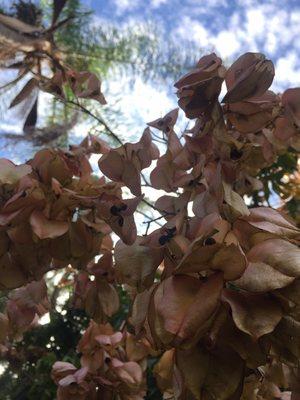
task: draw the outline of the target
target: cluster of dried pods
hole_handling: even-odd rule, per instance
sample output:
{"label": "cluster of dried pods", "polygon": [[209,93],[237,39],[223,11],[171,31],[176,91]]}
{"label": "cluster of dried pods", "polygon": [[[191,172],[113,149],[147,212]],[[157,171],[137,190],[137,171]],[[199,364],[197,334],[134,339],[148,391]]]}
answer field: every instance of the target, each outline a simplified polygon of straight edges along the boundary
{"label": "cluster of dried pods", "polygon": [[[300,283],[299,230],[285,215],[270,207],[248,208],[242,197],[262,188],[257,176],[260,169],[270,164],[289,147],[300,149],[300,88],[288,89],[280,96],[268,90],[274,78],[273,64],[260,53],[245,53],[227,69],[215,54],[202,57],[195,68],[176,83],[179,105],[196,124],[179,138],[174,129],[178,114],[177,109],[147,125],[162,132],[154,135],[148,126],[139,142],[112,148],[99,138],[90,135],[78,146],[73,146],[67,151],[56,149],[41,150],[26,164],[18,166],[5,159],[0,160],[0,288],[10,291],[5,313],[0,317],[2,354],[9,350],[9,340],[20,338],[50,306],[44,276],[47,271],[70,267],[74,278],[74,307],[83,308],[92,319],[77,347],[82,359],[80,369],[67,362],[54,363],[52,375],[58,386],[57,399],[139,400],[145,397],[147,358],[153,356],[160,358],[153,370],[164,399],[192,400],[261,399],[300,399]],[[143,197],[141,186],[141,171],[150,166],[157,159],[150,176],[151,187],[166,192],[154,203],[165,222],[160,228],[142,236],[137,236],[134,214]],[[126,289],[133,303],[120,332],[115,332],[107,320],[120,308],[116,285]],[[97,82],[96,89],[92,75],[73,73],[71,82],[75,91],[83,84],[87,85],[80,93],[81,97],[103,99]],[[47,90],[62,95],[64,80],[61,73],[47,83]],[[99,167],[103,177],[94,175],[89,162],[91,154],[100,154]],[[161,133],[167,151],[161,156],[152,139]],[[225,97],[219,102],[223,81],[228,89]],[[125,199],[123,186],[128,188],[133,196]],[[114,244],[110,233],[116,234],[120,240]]]}

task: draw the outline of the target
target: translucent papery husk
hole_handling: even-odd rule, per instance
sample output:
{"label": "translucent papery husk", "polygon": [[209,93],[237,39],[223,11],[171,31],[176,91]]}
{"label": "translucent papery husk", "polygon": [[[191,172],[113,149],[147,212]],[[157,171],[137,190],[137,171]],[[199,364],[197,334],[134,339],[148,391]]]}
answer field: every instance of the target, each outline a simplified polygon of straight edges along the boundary
{"label": "translucent papery husk", "polygon": [[[266,206],[252,207],[245,194],[260,202],[260,190],[267,190],[265,172],[284,152],[299,148],[300,110],[300,88],[292,88],[278,96],[269,90],[274,77],[274,64],[261,53],[245,53],[226,69],[215,53],[200,58],[195,68],[176,82],[178,104],[189,119],[195,119],[195,125],[177,136],[176,125],[180,110],[176,109],[149,123],[156,133],[147,128],[137,143],[121,143],[114,149],[100,138],[90,135],[79,144],[66,150],[42,149],[27,164],[17,165],[6,159],[0,159],[0,290],[13,290],[0,316],[0,352],[8,355],[11,349],[10,340],[20,339],[50,307],[43,278],[47,271],[62,269],[66,273],[57,288],[75,286],[70,304],[86,312],[91,320],[78,345],[81,366],[59,361],[53,365],[52,377],[58,387],[57,399],[142,400],[147,394],[146,383],[152,369],[158,386],[166,400],[296,400],[299,393],[300,325],[300,277],[299,230],[284,212]],[[93,73],[61,69],[44,86],[45,90],[63,95],[66,83],[79,98],[104,101],[99,80]],[[89,160],[92,154],[99,154],[98,165],[102,175],[94,175]],[[134,219],[137,214],[145,216],[145,232],[139,233]],[[220,103],[219,98],[224,80],[228,91]],[[153,191],[143,188],[160,190],[161,197],[151,199]],[[154,141],[160,142],[160,149],[165,149],[161,155]],[[21,101],[17,95],[13,103]],[[146,206],[154,212],[150,215]]]}

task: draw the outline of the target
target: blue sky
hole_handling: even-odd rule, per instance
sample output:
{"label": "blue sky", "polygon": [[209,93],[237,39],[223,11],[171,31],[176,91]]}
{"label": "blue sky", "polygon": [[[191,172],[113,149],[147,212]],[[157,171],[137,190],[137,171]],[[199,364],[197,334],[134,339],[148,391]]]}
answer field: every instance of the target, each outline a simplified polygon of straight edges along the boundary
{"label": "blue sky", "polygon": [[249,0],[123,0],[84,0],[85,4],[95,10],[100,22],[102,19],[125,24],[130,22],[146,20],[154,20],[164,28],[166,35],[171,35],[184,46],[184,40],[193,40],[200,50],[213,48],[230,63],[240,54],[247,51],[259,51],[264,53],[275,62],[277,73],[275,84],[275,89],[283,89],[291,84],[300,86],[300,0],[269,0],[265,1]]}
{"label": "blue sky", "polygon": [[[282,91],[286,88],[300,86],[300,0],[268,0],[262,1],[250,0],[110,0],[82,0],[83,4],[95,11],[94,24],[100,24],[106,22],[132,26],[136,23],[144,21],[155,21],[165,35],[173,37],[183,49],[186,41],[193,41],[200,54],[208,53],[213,49],[224,59],[226,64],[230,65],[238,56],[248,51],[261,51],[274,62],[276,74],[272,88],[276,91]],[[118,133],[124,137],[139,138],[147,122],[162,116],[168,111],[176,106],[176,97],[173,90],[162,85],[158,87],[137,77],[134,86],[129,86],[126,81],[120,83],[120,77],[113,77],[103,83],[104,91],[109,107],[113,107],[116,97],[122,97],[117,106],[123,113],[128,123],[118,127]],[[27,151],[15,152],[14,144],[9,144],[0,154],[13,158],[17,161],[22,161]],[[7,129],[11,131],[12,121],[16,121],[13,113],[7,113],[5,121],[0,121],[1,126],[8,125]],[[87,127],[79,125],[74,133],[81,136],[87,133]],[[22,121],[12,128],[16,131],[20,131]],[[41,105],[42,109],[48,108],[46,98]],[[5,0],[6,4],[10,4],[13,0]],[[23,148],[31,146],[24,143]]]}
{"label": "blue sky", "polygon": [[[276,92],[285,90],[286,88],[300,86],[300,0],[268,0],[262,1],[250,0],[114,0],[84,0],[84,4],[95,11],[94,24],[101,24],[103,20],[125,25],[145,21],[155,21],[165,34],[174,38],[180,47],[184,48],[186,41],[192,41],[195,45],[195,49],[199,48],[199,55],[215,51],[223,58],[226,65],[230,65],[238,56],[248,51],[259,52],[263,53],[274,62],[276,73],[272,88]],[[155,86],[138,78],[133,88],[122,91],[122,99],[119,105],[124,110],[127,120],[135,126],[134,135],[140,135],[143,123],[164,115],[167,111],[176,106],[176,96],[167,87]],[[109,102],[115,86],[120,87],[119,80],[116,84],[111,80],[107,89],[107,98]],[[122,134],[127,135],[125,126]]]}

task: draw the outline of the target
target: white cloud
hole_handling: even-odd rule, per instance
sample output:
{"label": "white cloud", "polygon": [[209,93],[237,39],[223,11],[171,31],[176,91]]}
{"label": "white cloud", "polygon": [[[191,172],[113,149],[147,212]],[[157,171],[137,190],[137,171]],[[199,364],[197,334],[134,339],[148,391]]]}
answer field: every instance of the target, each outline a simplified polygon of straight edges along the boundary
{"label": "white cloud", "polygon": [[156,8],[158,8],[164,4],[166,4],[168,0],[151,0],[151,7],[155,9]]}
{"label": "white cloud", "polygon": [[183,39],[187,39],[195,41],[195,42],[201,46],[206,46],[208,42],[209,38],[209,33],[207,29],[199,22],[195,20],[188,16],[184,16],[180,22],[179,26],[175,29],[174,33],[177,38]]}
{"label": "white cloud", "polygon": [[127,11],[131,11],[137,8],[140,4],[140,0],[113,0],[114,6],[116,7],[116,11],[118,15],[122,14]]}
{"label": "white cloud", "polygon": [[287,88],[287,87],[292,85],[293,87],[300,86],[300,73],[299,56],[296,52],[292,51],[283,57],[279,58],[275,65],[276,77],[275,83],[277,83],[278,88],[282,90]]}
{"label": "white cloud", "polygon": [[221,54],[223,58],[231,57],[235,54],[240,51],[241,45],[240,41],[237,38],[235,33],[231,31],[226,30],[222,30],[224,31],[219,32],[217,36],[211,40],[212,44],[213,44],[217,51],[217,52]]}
{"label": "white cloud", "polygon": [[[286,7],[274,0],[267,0],[263,2],[256,0],[239,0],[239,7],[234,7],[232,14],[221,19],[212,15],[205,19],[201,18],[190,9],[186,15],[180,20],[175,30],[176,35],[192,41],[209,52],[212,48],[228,63],[244,52],[250,51],[263,52],[275,62],[277,68],[275,84],[279,87],[288,84],[299,85],[300,74],[299,76],[300,64],[296,64],[299,59],[300,45],[299,37],[300,13],[299,8]],[[207,7],[212,7],[218,4],[224,6],[222,0],[209,0]],[[189,0],[189,3],[194,3],[194,0]]]}
{"label": "white cloud", "polygon": [[175,96],[170,97],[166,91],[166,86],[161,89],[155,87],[149,83],[144,82],[142,78],[136,78],[133,85],[129,85],[125,77],[124,78],[115,80],[109,80],[107,89],[104,91],[107,93],[106,98],[111,109],[114,110],[113,102],[115,101],[116,97],[120,97],[120,89],[122,94],[121,97],[116,106],[126,120],[126,125],[118,125],[118,133],[124,138],[128,137],[129,135],[138,137],[142,134],[143,130],[146,126],[146,123],[162,116],[176,106],[176,101]]}
{"label": "white cloud", "polygon": [[265,16],[264,12],[262,8],[253,8],[246,11],[246,18],[245,29],[247,32],[251,32],[252,36],[256,37],[259,36],[264,33],[265,29],[266,29],[265,22]]}

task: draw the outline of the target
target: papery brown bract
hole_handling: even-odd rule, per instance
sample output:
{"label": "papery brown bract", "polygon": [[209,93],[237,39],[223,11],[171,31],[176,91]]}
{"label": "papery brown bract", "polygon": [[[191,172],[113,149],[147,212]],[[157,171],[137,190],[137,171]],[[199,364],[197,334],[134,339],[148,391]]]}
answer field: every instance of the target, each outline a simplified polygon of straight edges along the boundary
{"label": "papery brown bract", "polygon": [[107,142],[97,136],[90,134],[80,143],[79,150],[83,147],[87,150],[88,153],[95,154],[104,154],[108,152],[109,152],[110,148],[111,148]]}
{"label": "papery brown bract", "polygon": [[285,114],[299,129],[300,125],[300,88],[291,88],[293,89],[288,89],[283,93],[281,98],[282,104],[284,108]]}
{"label": "papery brown bract", "polygon": [[22,334],[32,327],[35,322],[36,316],[42,317],[50,308],[50,304],[47,295],[47,287],[44,280],[32,282],[24,287],[17,289],[11,293],[10,298],[6,305],[6,310],[8,321],[9,335],[18,339],[22,338]]}
{"label": "papery brown bract", "polygon": [[116,272],[118,281],[127,284],[136,288],[140,291],[149,287],[153,284],[155,272],[163,259],[163,251],[160,249],[155,249],[139,245],[142,238],[138,238],[132,246],[127,246],[120,241],[116,243],[115,250]]}
{"label": "papery brown bract", "polygon": [[238,58],[227,71],[225,79],[228,91],[222,102],[233,103],[247,99],[248,99],[254,96],[260,96],[269,88],[273,80],[275,73],[273,64],[270,60],[266,60],[264,55],[260,53],[251,53],[249,52]]}
{"label": "papery brown bract", "polygon": [[95,74],[88,71],[83,71],[78,73],[71,70],[68,75],[68,81],[75,95],[79,98],[90,99],[96,100],[102,105],[106,104],[105,98],[101,91],[101,83]]}
{"label": "papery brown bract", "polygon": [[277,96],[272,91],[268,91],[260,96],[252,97],[241,102],[233,103],[228,104],[227,108],[228,112],[226,114],[229,120],[239,132],[244,133],[256,132],[260,130],[266,126],[274,117],[273,110],[279,103]]}
{"label": "papery brown bract", "polygon": [[[80,356],[80,369],[69,363],[56,362],[51,375],[58,387],[57,399],[141,400],[147,396],[146,378],[154,360],[160,358],[153,370],[159,389],[167,400],[295,400],[299,394],[300,322],[300,299],[299,230],[283,212],[269,207],[253,207],[245,202],[244,194],[260,201],[260,190],[266,191],[265,173],[276,160],[280,164],[287,151],[299,149],[300,102],[299,88],[287,89],[281,96],[269,91],[274,75],[273,63],[259,53],[247,53],[238,58],[226,72],[222,60],[213,53],[200,59],[196,67],[176,83],[179,105],[189,118],[196,118],[194,126],[177,134],[178,108],[148,124],[163,133],[152,133],[148,127],[137,144],[126,143],[114,149],[100,137],[89,135],[79,144],[67,149],[42,149],[26,164],[18,166],[5,159],[0,160],[0,286],[5,291],[16,289],[8,295],[0,320],[0,353],[9,360],[15,351],[11,343],[20,339],[50,307],[43,275],[50,270],[64,271],[52,298],[54,304],[57,289],[75,287],[69,305],[84,310],[91,320],[76,348]],[[54,93],[62,100],[67,85],[77,97],[95,99],[104,103],[98,78],[90,72],[76,72],[62,66],[51,79],[39,83],[39,87]],[[140,237],[135,222],[135,213],[147,214],[146,233]],[[154,204],[143,196],[143,186],[164,191]],[[93,154],[100,154],[99,167],[104,176],[94,175],[89,160]],[[32,80],[13,101],[13,105],[20,103],[36,85]],[[228,87],[222,106],[218,100],[224,78]],[[155,140],[160,142],[163,153],[159,155]],[[126,301],[120,308],[119,292]],[[125,198],[128,188],[134,196]],[[146,206],[152,208],[153,214],[149,215]],[[290,193],[284,193],[285,199],[289,199]]]}
{"label": "papery brown bract", "polygon": [[158,148],[152,143],[151,138],[150,130],[146,129],[138,143],[132,144],[128,143],[103,155],[99,161],[99,167],[103,174],[114,181],[121,182],[128,186],[132,193],[137,196],[141,196],[141,181],[140,174],[141,170],[150,166],[151,162],[159,156]]}
{"label": "papery brown bract", "polygon": [[273,331],[281,319],[282,317],[282,310],[279,303],[274,298],[273,300],[264,295],[256,294],[243,293],[227,289],[223,291],[222,297],[223,301],[228,302],[231,308],[233,319],[237,327],[242,331],[249,334],[255,339],[257,339],[262,336]]}
{"label": "papery brown bract", "polygon": [[287,217],[278,211],[268,207],[260,207],[258,208],[251,208],[249,216],[244,218],[251,225],[260,229],[274,234],[283,237],[291,238],[295,238],[299,237],[299,231],[293,223],[287,219]]}
{"label": "papery brown bract", "polygon": [[52,369],[52,374],[51,372],[52,377],[55,382],[58,382],[63,378],[68,375],[73,373],[76,371],[76,367],[73,364],[66,362],[57,361],[53,366]]}
{"label": "papery brown bract", "polygon": [[159,158],[156,166],[150,174],[151,183],[155,189],[162,189],[167,192],[171,192],[175,190],[180,186],[185,186],[193,179],[185,172],[193,166],[193,158],[187,147],[182,145],[178,137],[174,131],[171,131],[168,136],[168,140],[167,142],[168,146],[166,154]]}
{"label": "papery brown bract", "polygon": [[[202,224],[203,234],[196,239],[189,247],[187,251],[175,269],[175,273],[194,273],[209,270],[219,270],[223,272],[225,280],[234,280],[240,278],[247,267],[247,260],[235,234],[230,229],[230,225],[224,220],[219,219],[212,214],[206,217],[206,227],[203,219]],[[207,217],[212,216],[210,221]]]}
{"label": "papery brown bract", "polygon": [[222,65],[222,60],[213,53],[212,54],[201,58],[197,64],[196,68],[176,82],[175,86],[178,90],[177,95],[179,98],[179,106],[185,111],[187,118],[195,118],[200,116],[203,112],[208,110],[211,105],[216,101],[221,90],[221,86],[225,75],[225,69]]}
{"label": "papery brown bract", "polygon": [[[111,338],[114,334],[112,327],[108,324],[98,324],[93,321],[91,321],[89,326],[83,335],[81,339],[78,344],[78,351],[82,352],[81,361],[81,365],[89,369],[89,371],[94,372],[103,366],[105,355],[106,348],[113,345]],[[107,339],[102,346],[103,340],[97,340],[98,337]],[[122,334],[121,337],[122,340]]]}
{"label": "papery brown bract", "polygon": [[95,263],[90,265],[89,264],[87,268],[89,272],[99,279],[103,278],[109,283],[114,283],[115,281],[115,269],[113,268],[113,264],[112,253],[108,251],[104,251],[104,253],[100,259]]}
{"label": "papery brown bract", "polygon": [[71,222],[67,233],[54,239],[50,243],[50,254],[56,261],[57,265],[66,266],[71,261],[72,264],[77,267],[84,266],[98,254],[99,252],[103,235],[86,226],[80,219],[76,222]]}
{"label": "papery brown bract", "polygon": [[154,367],[153,371],[156,379],[157,384],[159,388],[162,393],[167,392],[171,392],[170,395],[171,397],[173,390],[172,391],[173,383],[174,361],[175,349],[170,349],[163,353],[163,354],[157,363]]}
{"label": "papery brown bract", "polygon": [[10,104],[9,108],[10,108],[14,107],[22,102],[33,93],[34,93],[38,86],[38,82],[37,79],[33,78],[31,78],[23,87],[19,93],[17,95],[12,101]]}
{"label": "papery brown bract", "polygon": [[56,362],[53,366],[52,373],[53,378],[57,381],[58,386],[57,395],[57,400],[73,400],[77,399],[79,400],[96,399],[96,385],[92,382],[87,380],[88,378],[88,370],[84,367],[78,370],[71,364],[69,363]]}
{"label": "papery brown bract", "polygon": [[120,390],[122,394],[122,388],[126,397],[126,392],[134,392],[139,392],[141,388],[143,381],[143,372],[139,364],[133,361],[122,362],[116,358],[112,358],[109,363],[109,367],[111,371],[116,377],[120,382]]}
{"label": "papery brown bract", "polygon": [[1,158],[0,161],[0,180],[1,184],[14,184],[18,182],[22,177],[31,173],[32,169],[29,165],[23,164],[25,165],[16,165],[7,159]]}
{"label": "papery brown bract", "polygon": [[295,278],[299,277],[299,270],[300,250],[294,244],[281,239],[275,238],[262,241],[256,244],[246,255],[247,258],[250,263],[244,274],[242,276],[236,283],[239,287],[255,292],[266,292],[273,289],[284,287],[291,283]]}
{"label": "papery brown bract", "polygon": [[119,310],[119,298],[115,288],[112,284],[107,281],[105,276],[95,273],[95,278],[92,282],[84,271],[77,278],[74,295],[74,304],[79,308],[83,308],[91,318],[97,322],[102,323],[106,321],[108,316],[110,317]]}
{"label": "papery brown bract", "polygon": [[214,352],[210,352],[198,346],[190,350],[184,350],[176,349],[176,365],[178,369],[178,375],[177,379],[180,381],[179,390],[179,395],[182,395],[182,398],[191,398],[201,400],[201,398],[226,400],[240,398],[244,372],[244,361],[234,352],[227,348],[217,348]]}
{"label": "papery brown bract", "polygon": [[142,334],[140,333],[145,333],[145,322],[147,318],[148,311],[151,298],[154,290],[156,289],[157,285],[153,285],[150,289],[144,291],[136,295],[132,306],[132,310],[130,320],[131,323],[134,327],[136,336]]}
{"label": "papery brown bract", "polygon": [[136,210],[138,205],[142,199],[142,196],[129,199],[121,199],[115,196],[107,196],[107,198],[104,197],[103,200],[97,201],[95,203],[99,217],[105,221],[111,228],[121,239],[124,243],[128,245],[132,245],[135,241],[137,236],[137,231],[134,218],[134,213]]}
{"label": "papery brown bract", "polygon": [[64,184],[72,179],[72,172],[69,168],[65,160],[60,153],[54,150],[49,149],[45,149],[39,151],[30,162],[31,167],[39,174],[39,176],[44,183],[49,184],[51,183],[52,178],[54,178],[62,184]]}
{"label": "papery brown bract", "polygon": [[38,211],[34,211],[30,217],[30,223],[33,230],[36,235],[41,239],[51,238],[52,239],[61,236],[66,233],[69,227],[68,223],[64,221],[47,220],[43,213]]}
{"label": "papery brown bract", "polygon": [[191,276],[185,275],[179,275],[173,276],[165,280],[157,287],[153,293],[148,312],[148,320],[152,337],[158,347],[164,346],[168,347],[181,345],[191,347],[203,334],[209,326],[210,319],[217,310],[223,285],[223,279],[222,274],[215,274],[203,282]]}
{"label": "papery brown bract", "polygon": [[[238,354],[245,363],[245,366],[249,368],[254,369],[266,364],[268,360],[268,355],[271,346],[267,336],[255,339],[247,333],[244,332],[237,327],[231,316],[228,312],[228,304],[224,303],[222,308],[224,313],[223,316],[226,317],[217,334],[214,338],[213,347],[210,342],[208,347],[214,349],[216,345],[222,348],[228,348],[228,346]],[[209,339],[211,339],[210,335]]]}
{"label": "papery brown bract", "polygon": [[155,353],[151,347],[149,341],[144,338],[140,339],[138,337],[126,332],[126,352],[128,359],[137,362],[143,361],[148,355],[151,355],[156,354]]}
{"label": "papery brown bract", "polygon": [[149,126],[155,128],[164,132],[167,134],[171,131],[176,123],[178,117],[178,113],[179,109],[177,108],[169,112],[162,118],[160,118],[148,123]]}

